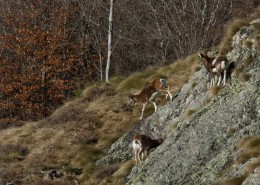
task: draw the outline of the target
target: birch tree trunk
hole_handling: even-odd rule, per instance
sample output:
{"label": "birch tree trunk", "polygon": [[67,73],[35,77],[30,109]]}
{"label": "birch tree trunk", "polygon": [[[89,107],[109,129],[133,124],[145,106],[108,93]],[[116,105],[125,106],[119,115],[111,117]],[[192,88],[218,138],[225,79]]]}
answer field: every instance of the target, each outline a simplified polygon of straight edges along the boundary
{"label": "birch tree trunk", "polygon": [[112,47],[112,38],[113,34],[112,36],[113,28],[113,5],[115,0],[110,0],[110,7],[109,18],[109,22],[108,39],[108,53],[107,57],[106,74],[106,83],[110,82],[109,81],[109,77],[110,65],[111,61]]}

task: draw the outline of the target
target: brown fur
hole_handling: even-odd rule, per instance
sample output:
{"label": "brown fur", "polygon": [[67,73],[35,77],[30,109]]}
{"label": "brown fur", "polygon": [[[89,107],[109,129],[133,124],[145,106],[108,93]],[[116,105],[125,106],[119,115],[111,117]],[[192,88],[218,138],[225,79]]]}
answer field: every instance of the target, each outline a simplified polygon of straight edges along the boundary
{"label": "brown fur", "polygon": [[145,86],[138,95],[130,95],[129,98],[131,98],[136,102],[140,102],[144,103],[148,102],[153,93],[158,92],[156,91],[160,92],[163,92],[164,90],[164,92],[168,90],[168,87],[166,87],[162,86],[161,81],[160,83],[160,79],[155,79],[153,82]]}
{"label": "brown fur", "polygon": [[148,102],[152,102],[154,105],[155,111],[157,111],[157,107],[155,103],[155,97],[164,92],[167,92],[167,95],[169,95],[171,100],[172,100],[172,96],[169,90],[169,88],[166,84],[166,80],[164,79],[154,79],[153,82],[147,85],[143,88],[139,94],[135,95],[129,95],[129,103],[127,104],[130,104],[130,102],[141,102],[143,105],[142,113],[140,119],[144,118],[143,117],[143,114],[145,107]]}
{"label": "brown fur", "polygon": [[[226,73],[227,68],[227,64],[226,65],[225,63],[225,68],[222,68],[221,64],[223,60],[224,61],[227,63],[227,59],[227,58],[223,56],[219,56],[215,58],[212,58],[203,53],[199,53],[199,57],[200,56],[205,67],[210,74],[211,81],[215,76],[217,74],[219,78],[222,76],[222,72],[224,71]],[[224,74],[224,84],[225,82],[226,76],[225,76],[226,74]],[[214,67],[216,71],[213,71]]]}
{"label": "brown fur", "polygon": [[[140,148],[139,150],[133,147],[133,149],[135,154],[136,164],[137,164],[138,160],[137,162],[137,157],[138,157],[140,161],[140,155],[144,156],[143,155],[143,154],[146,150],[147,152],[147,157],[149,154],[151,149],[158,147],[161,143],[162,145],[163,139],[154,140],[149,137],[150,136],[144,135],[135,135],[133,138],[133,145],[136,141],[136,144],[140,144]],[[136,156],[137,155],[139,156]],[[143,157],[142,158],[143,160]]]}

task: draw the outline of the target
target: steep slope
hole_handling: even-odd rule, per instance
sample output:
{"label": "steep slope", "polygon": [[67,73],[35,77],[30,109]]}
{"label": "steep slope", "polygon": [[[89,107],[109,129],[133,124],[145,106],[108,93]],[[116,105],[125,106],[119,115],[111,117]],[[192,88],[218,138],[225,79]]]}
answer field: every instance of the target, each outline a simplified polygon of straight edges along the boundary
{"label": "steep slope", "polygon": [[[227,55],[236,67],[233,71],[232,76],[225,87],[208,89],[206,85],[208,78],[206,71],[199,61],[197,54],[190,56],[183,60],[177,61],[170,65],[133,74],[128,78],[114,77],[109,85],[91,85],[86,88],[80,97],[66,103],[47,118],[38,122],[28,123],[21,127],[15,127],[0,131],[0,184],[24,184],[37,185],[44,184],[49,185],[88,184],[135,184],[208,184],[222,180],[233,181],[244,181],[244,185],[257,182],[260,163],[259,108],[259,54],[256,50],[259,46],[260,20],[258,23],[249,27],[243,27],[233,38],[232,49]],[[129,93],[136,93],[147,83],[158,77],[168,77],[167,81],[173,93],[178,89],[173,101],[165,103],[164,97],[158,98],[159,111],[153,115],[153,105],[148,105],[144,115],[146,119],[138,122],[141,106],[137,105],[132,108],[127,106],[126,101]],[[165,142],[153,152],[144,163],[133,168],[133,157],[130,145],[132,136],[138,133],[144,133],[155,138],[164,136]],[[65,174],[60,178],[46,180],[46,175],[52,170]],[[215,55],[215,51],[207,54]]]}
{"label": "steep slope", "polygon": [[[182,86],[190,77],[194,72],[199,70],[197,56],[191,55],[185,59],[174,62],[173,64],[161,67],[150,68],[145,71],[135,73],[127,77],[113,77],[109,84],[97,84],[87,85],[86,89],[82,92],[78,92],[78,97],[65,103],[65,104],[53,112],[51,116],[37,122],[27,123],[23,126],[19,127],[12,127],[4,130],[0,130],[0,184],[5,184],[9,183],[18,184],[28,184],[32,185],[51,184],[59,185],[74,184],[105,184],[111,180],[111,175],[116,171],[117,177],[114,179],[116,184],[124,184],[124,176],[128,174],[134,164],[131,161],[126,164],[114,164],[110,166],[99,166],[95,165],[96,161],[105,155],[107,151],[114,142],[136,124],[140,115],[140,106],[131,107],[127,105],[127,98],[129,93],[137,93],[147,82],[151,82],[155,78],[164,77],[168,77],[167,81],[173,93]],[[153,105],[148,105],[144,116],[147,117],[153,113]],[[54,171],[65,175],[59,178],[47,178]],[[158,106],[164,105],[167,100],[163,97],[157,99]]]}
{"label": "steep slope", "polygon": [[[245,162],[252,160],[253,155],[242,163],[237,163],[236,159],[240,151],[236,151],[237,143],[243,138],[250,136],[258,137],[260,133],[260,125],[259,121],[260,107],[259,89],[260,73],[260,59],[259,50],[257,50],[256,29],[255,24],[240,29],[238,33],[233,37],[232,44],[232,49],[227,55],[229,61],[235,64],[235,68],[225,87],[221,88],[215,87],[209,90],[206,85],[208,81],[206,70],[203,68],[196,73],[192,77],[175,96],[174,100],[168,103],[151,116],[138,124],[116,142],[112,145],[108,155],[96,163],[99,165],[103,165],[123,162],[132,159],[132,153],[130,145],[132,136],[138,133],[146,134],[154,138],[162,137],[165,139],[164,143],[160,146],[141,164],[133,168],[130,174],[127,178],[127,184],[131,185],[138,184],[156,185],[179,184],[211,184],[229,179],[241,180],[240,185],[244,180],[244,185],[252,183],[259,177],[252,172],[245,174]],[[250,47],[241,44],[246,41],[251,42]],[[259,152],[254,156],[259,158]],[[259,27],[260,20],[256,21]],[[257,139],[256,146],[260,145]],[[259,171],[259,166],[254,172]]]}

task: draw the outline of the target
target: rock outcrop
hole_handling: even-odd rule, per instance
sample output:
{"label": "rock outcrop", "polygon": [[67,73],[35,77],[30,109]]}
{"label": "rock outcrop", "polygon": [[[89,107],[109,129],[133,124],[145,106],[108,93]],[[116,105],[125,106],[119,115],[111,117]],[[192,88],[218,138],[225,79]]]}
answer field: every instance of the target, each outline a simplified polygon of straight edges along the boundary
{"label": "rock outcrop", "polygon": [[[118,163],[132,159],[133,155],[130,145],[132,136],[136,134],[145,134],[155,138],[163,137],[166,140],[155,150],[154,150],[144,162],[133,168],[130,174],[127,178],[127,185],[154,185],[195,184],[208,185],[234,177],[244,175],[244,167],[234,165],[236,153],[234,149],[237,142],[242,138],[260,134],[260,125],[259,121],[260,109],[259,84],[260,78],[260,52],[254,47],[244,47],[240,44],[245,39],[253,39],[254,28],[251,26],[241,28],[239,32],[233,37],[232,49],[227,55],[228,61],[235,63],[235,69],[228,81],[225,87],[221,88],[208,89],[207,84],[209,82],[205,68],[203,66],[183,87],[175,96],[174,100],[168,103],[147,119],[138,123],[126,134],[113,144],[107,156],[97,162],[98,165]],[[258,168],[244,180],[243,185],[256,185],[260,177]],[[234,166],[224,175],[220,174],[231,166]]]}

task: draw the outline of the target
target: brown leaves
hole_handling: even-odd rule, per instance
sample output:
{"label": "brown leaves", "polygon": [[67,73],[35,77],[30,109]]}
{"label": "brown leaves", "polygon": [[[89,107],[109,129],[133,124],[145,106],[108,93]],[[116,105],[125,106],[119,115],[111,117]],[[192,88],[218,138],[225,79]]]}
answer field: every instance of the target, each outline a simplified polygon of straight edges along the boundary
{"label": "brown leaves", "polygon": [[73,90],[77,87],[75,80],[82,82],[90,79],[85,78],[88,74],[80,56],[83,52],[79,46],[81,42],[79,39],[75,39],[75,36],[67,25],[67,20],[76,21],[74,15],[69,14],[70,7],[65,8],[59,3],[54,3],[50,4],[42,0],[38,0],[38,4],[32,4],[32,2],[21,3],[11,11],[7,11],[4,21],[3,19],[6,32],[3,36],[0,36],[0,72],[1,76],[0,81],[1,92],[0,97],[0,122],[3,120],[25,120],[37,120],[50,114],[52,110],[61,104],[65,98],[73,94]]}

